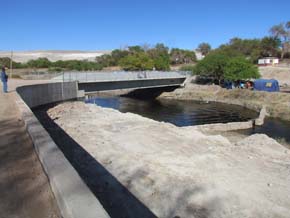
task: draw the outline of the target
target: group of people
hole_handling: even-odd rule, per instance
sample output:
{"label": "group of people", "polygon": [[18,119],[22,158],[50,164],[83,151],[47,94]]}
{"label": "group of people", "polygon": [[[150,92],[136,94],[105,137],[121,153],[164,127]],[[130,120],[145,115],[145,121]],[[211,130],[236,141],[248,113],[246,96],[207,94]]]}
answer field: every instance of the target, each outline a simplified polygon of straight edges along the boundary
{"label": "group of people", "polygon": [[244,89],[248,89],[252,90],[253,88],[253,82],[251,81],[233,81],[235,82],[229,81],[225,81],[224,83],[224,87],[228,89],[233,89],[237,88]]}
{"label": "group of people", "polygon": [[3,87],[3,92],[6,93],[8,92],[8,85],[7,87],[8,79],[8,75],[6,73],[6,67],[4,66],[3,65],[1,75],[1,79]]}

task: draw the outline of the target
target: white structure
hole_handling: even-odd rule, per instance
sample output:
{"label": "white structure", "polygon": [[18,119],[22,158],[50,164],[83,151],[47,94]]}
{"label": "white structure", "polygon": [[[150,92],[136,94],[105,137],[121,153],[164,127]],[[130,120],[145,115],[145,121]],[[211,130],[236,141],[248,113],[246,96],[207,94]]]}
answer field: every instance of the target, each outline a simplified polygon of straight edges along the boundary
{"label": "white structure", "polygon": [[265,57],[267,58],[262,58],[258,60],[258,65],[263,66],[274,66],[278,64],[279,64],[279,59],[275,57]]}
{"label": "white structure", "polygon": [[196,55],[197,60],[202,60],[205,56],[201,54],[203,53],[199,52],[201,51],[195,50],[194,51]]}

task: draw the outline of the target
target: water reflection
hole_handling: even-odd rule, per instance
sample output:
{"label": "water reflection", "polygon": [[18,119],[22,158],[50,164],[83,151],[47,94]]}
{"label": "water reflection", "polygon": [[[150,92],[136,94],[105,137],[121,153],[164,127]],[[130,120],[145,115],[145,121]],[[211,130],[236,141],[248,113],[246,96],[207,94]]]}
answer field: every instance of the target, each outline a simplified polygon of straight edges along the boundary
{"label": "water reflection", "polygon": [[142,100],[119,97],[99,97],[86,100],[87,103],[93,103],[103,107],[113,108],[123,112],[129,112],[138,114],[155,120],[173,123],[177,126],[187,126],[204,124],[215,123],[223,123],[241,121],[245,121],[257,117],[258,113],[240,106],[217,103],[205,103],[194,101],[159,100]]}
{"label": "water reflection", "polygon": [[[159,121],[169,122],[178,126],[188,126],[215,123],[222,123],[244,121],[257,117],[258,113],[240,106],[217,103],[208,103],[193,101],[163,100],[140,100],[121,97],[99,97],[86,100],[87,103],[93,103],[103,107],[113,108],[122,112],[129,112],[138,114]],[[256,126],[255,129],[240,130],[235,132],[245,135],[250,135],[256,133],[262,133],[276,139],[284,144],[290,144],[290,122],[278,120],[280,119],[266,118],[263,126]]]}
{"label": "water reflection", "polygon": [[268,136],[276,139],[280,142],[285,142],[288,144],[290,144],[290,122],[288,121],[283,121],[278,119],[270,118],[266,118],[263,126],[257,126],[253,129],[249,129],[243,130],[238,131],[238,132],[243,134],[250,135],[256,133],[262,133],[268,135]]}

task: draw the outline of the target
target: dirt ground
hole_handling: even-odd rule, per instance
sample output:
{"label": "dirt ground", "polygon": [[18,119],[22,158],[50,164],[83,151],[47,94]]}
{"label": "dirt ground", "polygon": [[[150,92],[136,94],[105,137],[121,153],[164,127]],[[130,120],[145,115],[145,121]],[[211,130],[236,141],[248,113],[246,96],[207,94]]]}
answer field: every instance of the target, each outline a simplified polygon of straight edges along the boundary
{"label": "dirt ground", "polygon": [[279,81],[279,85],[284,86],[290,86],[290,67],[281,67],[275,66],[277,67],[268,66],[266,67],[259,67],[259,71],[261,74],[262,78],[269,79],[276,79]]}
{"label": "dirt ground", "polygon": [[30,138],[25,129],[24,125],[14,101],[15,95],[14,91],[15,87],[19,81],[9,81],[9,85],[10,93],[6,94],[2,94],[2,85],[1,87],[0,99],[0,155],[0,218],[61,218],[61,216],[57,206],[49,184],[47,176],[44,172],[36,154]]}
{"label": "dirt ground", "polygon": [[[115,205],[131,212],[126,214],[122,213],[113,217],[150,217],[171,218],[175,217],[188,218],[243,218],[247,217],[264,218],[268,217],[283,218],[288,218],[290,213],[290,154],[289,150],[265,135],[254,135],[233,143],[224,137],[217,135],[206,135],[196,130],[192,127],[177,127],[168,123],[158,122],[130,113],[124,113],[111,109],[102,108],[95,105],[86,105],[81,102],[58,104],[57,106],[48,110],[48,114],[58,126],[75,144],[66,148],[66,152],[72,152],[72,157],[81,156],[83,165],[96,165],[96,169],[84,174],[87,178],[87,182],[98,188],[97,192],[106,193],[116,200],[109,203],[112,209]],[[133,213],[136,201],[151,212],[142,216]],[[134,197],[135,201],[131,202],[122,197],[123,190],[128,190]],[[96,180],[103,180],[106,185],[97,187]],[[100,166],[108,173],[104,173],[97,170]],[[76,147],[83,151],[75,154]],[[116,188],[117,182],[121,188]],[[119,195],[114,190],[119,190]]]}

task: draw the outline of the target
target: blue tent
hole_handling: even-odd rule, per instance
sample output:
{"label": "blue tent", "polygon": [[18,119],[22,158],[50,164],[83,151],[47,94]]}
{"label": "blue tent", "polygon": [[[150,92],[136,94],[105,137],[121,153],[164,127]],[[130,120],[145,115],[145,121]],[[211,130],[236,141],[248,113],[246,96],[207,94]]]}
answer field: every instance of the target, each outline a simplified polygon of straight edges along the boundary
{"label": "blue tent", "polygon": [[279,90],[279,84],[277,80],[273,79],[258,79],[254,81],[254,90],[263,91],[274,92],[278,92]]}

